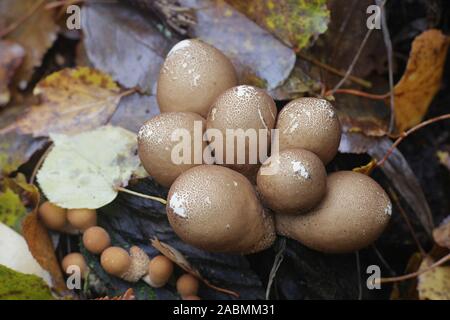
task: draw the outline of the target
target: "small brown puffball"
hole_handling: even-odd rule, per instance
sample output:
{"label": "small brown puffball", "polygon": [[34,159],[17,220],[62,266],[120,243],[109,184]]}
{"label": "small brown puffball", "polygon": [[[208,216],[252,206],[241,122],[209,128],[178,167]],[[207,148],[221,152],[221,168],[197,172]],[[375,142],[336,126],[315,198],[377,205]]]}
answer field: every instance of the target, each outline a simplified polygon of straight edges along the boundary
{"label": "small brown puffball", "polygon": [[186,273],[179,277],[176,283],[177,292],[183,297],[192,296],[198,295],[197,294],[199,287],[199,282],[197,278],[192,275],[188,273]]}
{"label": "small brown puffball", "polygon": [[176,111],[193,112],[205,117],[207,114],[211,105],[217,96],[227,89],[237,84],[237,78],[235,70],[232,64],[226,56],[220,51],[214,47],[198,39],[186,39],[176,44],[170,51],[167,56],[161,69],[157,85],[157,99],[161,112],[171,112]]}
{"label": "small brown puffball", "polygon": [[67,215],[66,210],[53,204],[47,201],[40,205],[38,212],[40,218],[46,227],[52,230],[60,231],[66,226],[67,220]]}
{"label": "small brown puffball", "polygon": [[88,251],[94,254],[99,254],[103,251],[110,246],[110,237],[106,230],[102,228],[97,226],[93,226],[85,230],[82,240],[83,240],[83,244]]}
{"label": "small brown puffball", "polygon": [[152,286],[158,288],[163,286],[167,283],[173,272],[174,266],[172,261],[166,257],[162,255],[158,255],[151,259],[149,264],[148,275],[152,284]]}
{"label": "small brown puffball", "polygon": [[[288,149],[282,151],[278,154],[271,157],[265,162],[258,173],[257,180],[258,189],[266,205],[277,213],[292,214],[296,214],[303,213],[317,205],[324,196],[326,191],[326,170],[321,160],[313,153],[304,149]],[[264,170],[269,167],[275,171],[268,174],[263,174]]]}
{"label": "small brown puffball", "polygon": [[70,253],[64,257],[61,263],[64,273],[68,274],[72,274],[73,270],[68,270],[69,267],[73,266],[77,266],[80,270],[81,274],[83,277],[87,274],[88,268],[88,267],[84,258],[82,254],[78,253]]}
{"label": "small brown puffball", "polygon": [[[205,119],[197,114],[190,112],[171,112],[158,115],[145,122],[138,132],[138,151],[141,162],[147,172],[160,184],[169,188],[173,181],[183,172],[195,166],[203,163],[203,151],[207,146],[206,141],[203,141],[203,133],[205,129]],[[186,141],[190,149],[189,155],[187,149],[179,151],[178,146],[184,146]],[[175,140],[171,137],[175,134]]]}
{"label": "small brown puffball", "polygon": [[130,266],[131,262],[131,257],[125,249],[118,247],[110,247],[102,252],[100,260],[101,260],[101,264],[105,271],[110,274],[115,276],[120,277],[127,272]]}
{"label": "small brown puffball", "polygon": [[300,98],[294,100],[289,103],[280,111],[276,127],[279,131],[279,149],[282,150],[293,148],[303,148],[317,154],[325,165],[332,160],[337,153],[341,137],[341,129],[338,117],[331,103],[324,99],[314,98]]}
{"label": "small brown puffball", "polygon": [[96,210],[90,209],[70,209],[68,210],[67,211],[67,218],[69,222],[73,227],[82,231],[86,230],[88,228],[96,225],[97,223],[97,215]]}

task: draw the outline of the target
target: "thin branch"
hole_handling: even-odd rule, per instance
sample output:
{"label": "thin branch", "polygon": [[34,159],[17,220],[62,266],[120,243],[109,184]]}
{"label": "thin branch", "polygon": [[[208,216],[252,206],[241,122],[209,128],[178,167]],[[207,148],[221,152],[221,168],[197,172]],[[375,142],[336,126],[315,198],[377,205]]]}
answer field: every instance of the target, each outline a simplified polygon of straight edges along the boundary
{"label": "thin branch", "polygon": [[[334,94],[349,94],[353,95],[367,98],[375,100],[383,100],[389,97],[390,93],[382,94],[374,94],[368,93],[354,89],[339,89],[334,92]],[[325,92],[324,96],[329,96],[332,94],[332,90]]]}
{"label": "thin branch", "polygon": [[415,278],[424,273],[428,272],[450,260],[450,254],[448,254],[427,268],[420,270],[416,271],[416,272],[396,277],[384,278],[376,279],[375,282],[380,284],[387,283],[398,282],[407,280]]}
{"label": "thin branch", "polygon": [[430,124],[440,121],[448,119],[450,119],[450,114],[445,114],[428,120],[421,123],[415,126],[407,131],[402,133],[398,139],[394,142],[385,155],[381,160],[377,162],[376,166],[379,167],[383,165],[392,153],[397,147],[406,137],[424,127],[425,127]]}
{"label": "thin branch", "polygon": [[0,38],[2,38],[6,36],[15,30],[24,22],[34,14],[45,2],[45,0],[40,0],[35,3],[34,6],[21,17],[8,26],[2,30],[0,32]]}
{"label": "thin branch", "polygon": [[[314,64],[315,65],[329,72],[342,77],[345,76],[345,72],[344,72],[333,67],[305,54],[300,51],[296,51],[297,55],[304,60]],[[355,76],[349,75],[347,79],[366,88],[371,88],[372,86],[371,82],[368,81],[357,77]]]}
{"label": "thin branch", "polygon": [[277,272],[281,264],[284,259],[284,253],[286,246],[286,240],[287,239],[283,238],[280,241],[280,247],[274,259],[274,262],[271,270],[269,276],[268,284],[266,290],[266,300],[269,300],[271,288]]}
{"label": "thin branch", "polygon": [[139,197],[152,200],[157,201],[164,205],[168,204],[166,200],[159,197],[148,195],[147,195],[137,192],[121,187],[116,187],[116,190],[119,191],[134,195]]}

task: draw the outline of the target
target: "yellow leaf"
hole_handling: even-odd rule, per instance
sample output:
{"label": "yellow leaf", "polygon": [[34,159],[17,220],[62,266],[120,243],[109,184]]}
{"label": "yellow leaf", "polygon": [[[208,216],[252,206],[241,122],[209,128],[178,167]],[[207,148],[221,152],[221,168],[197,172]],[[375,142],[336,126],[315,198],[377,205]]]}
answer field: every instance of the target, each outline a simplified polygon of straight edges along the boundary
{"label": "yellow leaf", "polygon": [[373,170],[376,166],[377,165],[377,161],[374,159],[373,158],[370,162],[363,166],[358,167],[353,169],[352,171],[360,173],[367,175],[370,175]]}
{"label": "yellow leaf", "polygon": [[[440,266],[424,273],[419,276],[417,289],[421,300],[450,300],[450,266]],[[427,269],[433,262],[432,258],[427,258],[423,260],[419,270]]]}
{"label": "yellow leaf", "polygon": [[81,67],[73,69],[64,69],[50,75],[36,85],[33,93],[40,96],[41,104],[32,106],[15,124],[3,130],[17,129],[22,133],[28,133],[37,136],[46,136],[50,133],[77,133],[95,128],[106,123],[115,110],[123,94],[118,86],[108,75],[87,67]]}
{"label": "yellow leaf", "polygon": [[420,122],[426,113],[431,102],[436,93],[439,91],[447,52],[450,42],[449,37],[445,36],[441,31],[434,29],[430,29],[417,36],[413,42],[407,66],[404,75],[394,88],[395,102],[395,115],[397,128],[400,132],[412,127]]}

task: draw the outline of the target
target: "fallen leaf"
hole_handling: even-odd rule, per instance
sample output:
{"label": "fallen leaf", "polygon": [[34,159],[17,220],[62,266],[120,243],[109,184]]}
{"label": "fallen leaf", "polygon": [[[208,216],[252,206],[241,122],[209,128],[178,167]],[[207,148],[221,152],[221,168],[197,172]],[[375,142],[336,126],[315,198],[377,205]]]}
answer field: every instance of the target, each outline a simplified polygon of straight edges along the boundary
{"label": "fallen leaf", "polygon": [[0,3],[0,30],[16,23],[30,12],[34,12],[30,16],[19,24],[13,31],[6,35],[6,39],[14,41],[18,43],[25,49],[26,55],[22,65],[19,69],[15,78],[18,85],[23,89],[27,86],[35,68],[41,65],[43,57],[56,39],[58,30],[59,29],[53,18],[53,10],[46,10],[44,5],[51,0],[23,0],[19,1],[15,0],[2,0]]}
{"label": "fallen leaf", "polygon": [[353,169],[352,171],[360,173],[367,175],[370,175],[375,168],[377,164],[377,161],[374,159],[372,159],[369,163],[363,166],[358,167]]}
{"label": "fallen leaf", "polygon": [[151,244],[161,253],[172,261],[180,267],[185,271],[193,275],[204,283],[209,287],[220,292],[231,295],[239,299],[239,294],[231,290],[220,288],[211,284],[208,280],[203,278],[198,270],[192,267],[191,265],[181,252],[169,245],[165,243],[161,242],[156,238],[151,240]]}
{"label": "fallen leaf", "polygon": [[26,214],[26,209],[23,204],[18,194],[17,194],[7,186],[4,191],[0,193],[0,221],[20,233],[21,226],[20,222]]}
{"label": "fallen leaf", "polygon": [[450,217],[449,215],[441,224],[441,225],[433,230],[433,238],[434,240],[439,246],[444,247],[450,249]]}
{"label": "fallen leaf", "polygon": [[123,295],[117,296],[111,298],[107,296],[105,297],[94,299],[97,300],[135,300],[135,297],[134,292],[132,288],[129,288]]}
{"label": "fallen leaf", "polygon": [[423,119],[434,96],[440,90],[443,71],[448,49],[450,42],[450,38],[442,33],[440,30],[430,29],[417,36],[413,42],[407,66],[405,72],[400,80],[395,86],[394,90],[395,100],[395,113],[397,129],[401,132],[412,127],[417,124]]}
{"label": "fallen leaf", "polygon": [[94,3],[90,2],[82,7],[82,26],[84,47],[91,63],[98,69],[108,73],[123,86],[128,88],[139,87],[143,92],[150,94],[158,77],[160,68],[168,51],[178,39],[169,39],[159,32],[149,19],[136,10],[125,5],[116,3]]}
{"label": "fallen leaf", "polygon": [[286,46],[268,32],[226,3],[204,0],[180,0],[180,5],[195,10],[197,23],[189,28],[188,33],[191,37],[198,37],[223,51],[231,60],[236,68],[240,79],[240,83],[251,84],[271,90],[279,86],[287,79],[294,67],[296,59],[294,51]]}
{"label": "fallen leaf", "polygon": [[32,255],[24,238],[18,233],[4,224],[0,222],[0,245],[2,249],[0,251],[0,264],[8,267],[19,272],[36,275],[45,281],[50,287],[52,284],[51,275],[45,270],[40,265]]}
{"label": "fallen leaf", "polygon": [[114,112],[121,98],[124,94],[113,80],[107,75],[96,70],[85,67],[81,67],[73,69],[64,69],[50,75],[38,83],[33,92],[41,97],[41,104],[33,106],[14,124],[5,128],[1,132],[10,132],[14,130],[35,136],[47,136],[51,133],[77,133],[97,127],[106,123]]}
{"label": "fallen leaf", "polygon": [[255,0],[247,1],[225,0],[261,26],[272,33],[280,39],[286,44],[297,49],[301,49],[310,45],[318,36],[326,31],[330,18],[330,11],[327,9],[326,0],[283,0],[279,1],[267,0]]}
{"label": "fallen leaf", "polygon": [[37,276],[32,274],[26,274],[15,271],[5,266],[0,265],[0,283],[2,284],[0,287],[0,300],[52,300],[54,299],[49,288],[43,280]]}
{"label": "fallen leaf", "polygon": [[[439,266],[430,270],[419,275],[417,288],[420,300],[450,300],[450,266]],[[431,258],[427,257],[422,262],[420,266],[419,271],[427,268],[432,265],[434,261]]]}
{"label": "fallen leaf", "polygon": [[110,203],[117,195],[116,187],[125,186],[133,173],[141,166],[137,153],[137,142],[135,134],[123,128],[110,126],[104,126],[93,130],[70,136],[61,134],[51,134],[50,137],[54,143],[54,147],[49,153],[37,175],[39,185],[49,201],[64,208],[87,208],[96,209]]}
{"label": "fallen leaf", "polygon": [[21,64],[24,58],[25,54],[23,47],[16,43],[11,41],[4,40],[0,40],[0,106],[4,106],[9,102],[11,97],[10,92],[8,87],[17,69]]}

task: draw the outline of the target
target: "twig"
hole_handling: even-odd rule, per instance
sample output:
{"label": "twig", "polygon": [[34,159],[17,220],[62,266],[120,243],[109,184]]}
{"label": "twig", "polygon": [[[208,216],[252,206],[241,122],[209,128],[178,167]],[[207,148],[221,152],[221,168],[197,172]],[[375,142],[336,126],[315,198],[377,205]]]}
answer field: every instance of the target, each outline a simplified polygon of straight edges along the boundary
{"label": "twig", "polygon": [[445,114],[428,120],[421,123],[415,126],[407,131],[402,133],[398,139],[394,142],[385,155],[379,162],[378,160],[376,165],[377,167],[382,166],[392,153],[397,147],[406,137],[420,129],[427,126],[427,125],[440,121],[448,119],[450,119],[450,114]]}
{"label": "twig", "polygon": [[[354,89],[339,89],[334,92],[334,94],[349,94],[357,96],[359,96],[375,100],[383,100],[389,97],[390,93],[382,94],[374,94],[368,93]],[[332,90],[328,90],[330,91],[326,91],[324,95],[326,96],[330,96],[332,94]]]}
{"label": "twig", "polygon": [[[305,54],[300,51],[296,51],[297,55],[304,60],[305,60],[316,65],[321,68],[329,72],[342,77],[345,76],[345,72],[337,69],[316,59]],[[350,75],[347,79],[366,88],[371,88],[372,86],[371,82],[368,81],[357,77],[355,76]]]}
{"label": "twig", "polygon": [[361,271],[360,260],[359,251],[357,251],[355,252],[356,262],[357,271],[358,289],[358,300],[362,300],[362,288],[361,275]]}
{"label": "twig", "polygon": [[121,187],[116,187],[116,190],[119,191],[127,193],[143,198],[152,200],[157,201],[164,205],[168,204],[166,200],[159,197],[148,195],[147,195],[137,192]]}
{"label": "twig", "polygon": [[417,271],[413,273],[408,274],[401,276],[386,278],[384,278],[376,279],[375,282],[380,284],[387,283],[403,281],[415,278],[422,274],[432,270],[433,269],[443,264],[448,261],[450,261],[450,254],[448,254],[427,268],[420,270]]}
{"label": "twig", "polygon": [[406,223],[407,226],[412,236],[412,237],[416,244],[418,249],[423,257],[427,255],[420,243],[413,227],[405,211],[401,205],[401,204],[397,195],[391,188],[389,188],[389,192],[392,198],[396,204],[402,217]]}
{"label": "twig", "polygon": [[395,108],[394,89],[393,66],[393,54],[392,43],[386,19],[384,4],[381,0],[376,0],[377,5],[379,5],[381,9],[381,24],[384,42],[386,47],[387,52],[388,64],[389,84],[390,92],[389,90],[390,102],[390,108],[391,110],[389,126],[389,134],[393,131],[395,127]]}
{"label": "twig", "polygon": [[286,240],[287,239],[283,238],[280,241],[280,247],[274,259],[274,262],[271,270],[269,276],[269,278],[266,290],[266,300],[269,300],[271,288],[277,272],[281,264],[284,259],[284,253],[286,246]]}
{"label": "twig", "polygon": [[35,3],[34,6],[21,17],[11,24],[4,29],[0,31],[0,38],[4,37],[15,30],[25,21],[35,13],[45,2],[45,0],[40,0]]}

